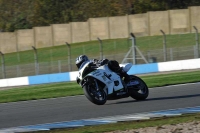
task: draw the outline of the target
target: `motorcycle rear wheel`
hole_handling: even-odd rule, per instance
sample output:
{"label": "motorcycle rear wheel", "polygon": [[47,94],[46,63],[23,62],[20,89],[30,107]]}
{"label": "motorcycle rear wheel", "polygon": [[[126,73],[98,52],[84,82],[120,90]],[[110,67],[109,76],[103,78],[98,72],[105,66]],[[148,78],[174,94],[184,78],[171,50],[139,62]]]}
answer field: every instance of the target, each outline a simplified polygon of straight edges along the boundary
{"label": "motorcycle rear wheel", "polygon": [[133,88],[129,88],[129,91],[130,95],[133,99],[140,100],[144,100],[148,97],[149,93],[149,90],[145,82],[140,78],[136,76],[132,75],[130,75],[131,81],[137,81],[140,83],[131,87]]}
{"label": "motorcycle rear wheel", "polygon": [[102,90],[100,85],[99,88],[98,92],[95,86],[95,81],[94,81],[90,79],[90,84],[84,86],[83,89],[84,93],[88,100],[97,105],[102,105],[106,103],[107,99],[107,94],[103,89]]}

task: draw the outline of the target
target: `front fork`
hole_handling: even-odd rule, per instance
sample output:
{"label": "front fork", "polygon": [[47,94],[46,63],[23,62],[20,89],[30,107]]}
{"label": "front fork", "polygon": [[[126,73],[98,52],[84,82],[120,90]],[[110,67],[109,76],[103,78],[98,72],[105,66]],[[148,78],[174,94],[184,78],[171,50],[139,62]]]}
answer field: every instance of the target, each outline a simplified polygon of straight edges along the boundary
{"label": "front fork", "polygon": [[94,80],[97,92],[98,90],[99,92],[99,87],[97,82],[95,78]]}
{"label": "front fork", "polygon": [[102,96],[100,90],[99,92],[99,87],[97,82],[95,78],[94,80],[95,84],[97,93],[95,93],[99,96],[97,97],[101,97]]}
{"label": "front fork", "polygon": [[[94,82],[94,86],[95,88],[94,88],[98,95],[98,96],[101,96],[101,94],[100,94],[100,88],[99,88],[98,81],[96,79],[93,79]],[[83,84],[81,85],[82,86],[82,89],[85,85],[89,85],[90,83],[89,83],[91,80],[90,79],[87,79],[87,81],[83,83]],[[103,89],[104,92],[106,92],[106,94],[108,94],[108,92],[107,92],[107,86],[105,85],[105,87]],[[89,81],[88,80],[89,80]]]}

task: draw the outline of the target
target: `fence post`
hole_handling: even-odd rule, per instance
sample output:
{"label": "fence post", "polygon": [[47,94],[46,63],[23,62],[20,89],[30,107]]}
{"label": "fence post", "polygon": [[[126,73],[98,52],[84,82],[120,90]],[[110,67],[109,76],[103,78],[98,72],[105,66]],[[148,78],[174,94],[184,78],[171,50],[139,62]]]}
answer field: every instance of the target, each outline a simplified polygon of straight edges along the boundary
{"label": "fence post", "polygon": [[166,44],[166,36],[163,30],[159,30],[162,32],[163,36],[163,51],[164,57],[164,61],[167,61],[167,57]]}
{"label": "fence post", "polygon": [[19,65],[16,65],[16,69],[17,77],[20,77],[21,73],[20,70]]}
{"label": "fence post", "polygon": [[103,49],[102,40],[99,38],[97,38],[100,43],[100,59],[103,59]]}
{"label": "fence post", "polygon": [[196,45],[193,46],[194,54],[194,58],[198,57],[197,56],[197,49],[196,51],[197,47]]}
{"label": "fence post", "polygon": [[61,60],[58,60],[58,70],[60,74],[62,72],[61,67]]}
{"label": "fence post", "polygon": [[114,41],[114,54],[116,54],[116,47],[117,49],[116,41]]}
{"label": "fence post", "polygon": [[170,48],[170,56],[172,62],[173,60],[173,50],[174,49]]}
{"label": "fence post", "polygon": [[147,51],[147,55],[148,61],[150,59],[151,55],[150,56],[150,51]]}
{"label": "fence post", "polygon": [[0,51],[1,58],[2,62],[2,70],[3,78],[6,78],[5,65],[5,63],[4,54]]}
{"label": "fence post", "polygon": [[194,26],[192,27],[195,29],[196,33],[196,45],[197,51],[196,49],[197,53],[197,58],[199,58],[200,57],[199,54],[199,40],[198,29]]}
{"label": "fence post", "polygon": [[137,64],[136,63],[136,52],[135,47],[136,43],[134,34],[133,33],[129,34],[131,35],[132,45],[132,51],[133,61],[133,65]]}
{"label": "fence post", "polygon": [[69,71],[71,71],[71,49],[70,44],[66,42],[66,44],[68,48],[68,61]]}
{"label": "fence post", "polygon": [[37,50],[33,45],[32,47],[34,51],[34,55],[35,63],[35,73],[37,76],[39,71],[38,68],[38,59]]}

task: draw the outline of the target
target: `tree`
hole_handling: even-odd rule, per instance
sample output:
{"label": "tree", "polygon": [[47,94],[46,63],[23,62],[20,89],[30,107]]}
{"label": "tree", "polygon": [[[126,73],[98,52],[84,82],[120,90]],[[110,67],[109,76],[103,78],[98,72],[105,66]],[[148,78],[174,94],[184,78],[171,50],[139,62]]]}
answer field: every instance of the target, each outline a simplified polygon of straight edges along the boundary
{"label": "tree", "polygon": [[31,11],[32,7],[31,6],[32,0],[25,0],[27,1],[21,0],[14,0],[10,1],[4,0],[0,0],[0,27],[1,31],[13,31],[17,29],[24,29],[31,28],[32,26],[30,23],[29,18],[32,14]]}
{"label": "tree", "polygon": [[73,10],[73,20],[76,21],[85,21],[89,18],[102,17],[114,16],[118,16],[128,14],[127,6],[127,0],[79,0],[77,4],[75,6]]}
{"label": "tree", "polygon": [[189,6],[200,6],[200,0],[0,0],[0,31],[13,31],[17,29],[26,29],[31,28],[35,26],[46,26],[52,24],[66,23],[70,22],[79,21],[86,21],[90,18],[100,17],[104,17],[117,16],[129,14],[144,13],[150,11],[157,11],[175,9],[185,9]]}
{"label": "tree", "polygon": [[72,10],[74,6],[75,2],[76,4],[78,0],[35,0],[34,7],[34,11],[33,9],[34,15],[32,18],[33,26],[44,25],[54,24],[61,23],[66,23],[72,21]]}

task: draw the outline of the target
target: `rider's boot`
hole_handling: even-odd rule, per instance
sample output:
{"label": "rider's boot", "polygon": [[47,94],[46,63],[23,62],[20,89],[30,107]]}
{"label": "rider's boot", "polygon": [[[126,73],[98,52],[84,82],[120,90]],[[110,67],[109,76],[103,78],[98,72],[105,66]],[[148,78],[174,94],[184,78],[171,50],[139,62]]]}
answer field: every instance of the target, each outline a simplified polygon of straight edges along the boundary
{"label": "rider's boot", "polygon": [[126,82],[127,84],[130,80],[130,76],[126,73],[128,72],[125,72],[121,67],[120,70],[117,72],[123,77],[124,77],[125,84]]}

